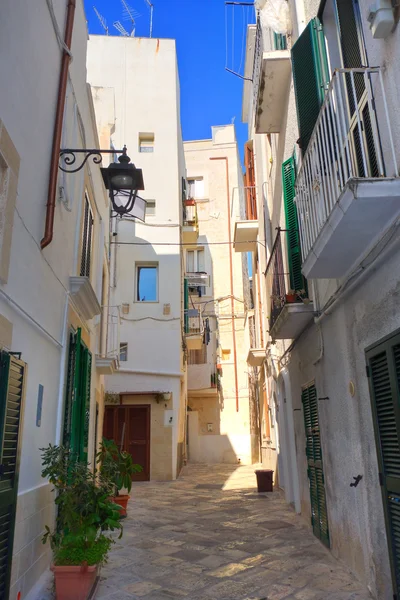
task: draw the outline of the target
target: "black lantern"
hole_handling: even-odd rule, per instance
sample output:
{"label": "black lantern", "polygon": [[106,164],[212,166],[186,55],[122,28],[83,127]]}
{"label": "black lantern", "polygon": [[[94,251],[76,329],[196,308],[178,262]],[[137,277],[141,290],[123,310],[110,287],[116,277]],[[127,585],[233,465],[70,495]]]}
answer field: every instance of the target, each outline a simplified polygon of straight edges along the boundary
{"label": "black lantern", "polygon": [[[137,200],[143,205],[143,214],[145,207],[145,202],[137,196],[139,190],[144,190],[144,186],[142,170],[137,168],[130,162],[130,158],[127,155],[127,148],[124,146],[121,156],[119,156],[118,163],[112,163],[106,168],[101,168],[101,170],[105,186],[108,190],[114,213],[121,217],[128,214],[131,214]],[[140,214],[133,216],[140,218]]]}

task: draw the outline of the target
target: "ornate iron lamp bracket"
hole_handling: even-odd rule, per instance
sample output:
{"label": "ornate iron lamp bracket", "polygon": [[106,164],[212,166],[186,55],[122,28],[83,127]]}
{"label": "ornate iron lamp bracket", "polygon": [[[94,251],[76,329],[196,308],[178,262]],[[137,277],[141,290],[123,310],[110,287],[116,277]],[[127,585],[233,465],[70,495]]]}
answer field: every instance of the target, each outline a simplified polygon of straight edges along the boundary
{"label": "ornate iron lamp bracket", "polygon": [[[62,149],[60,152],[60,156],[59,169],[66,173],[76,173],[82,169],[90,157],[93,157],[93,164],[100,164],[102,161],[102,154],[123,154],[125,150],[103,149]],[[78,167],[72,167],[75,165],[77,158],[76,154],[83,154],[85,155],[82,161]]]}

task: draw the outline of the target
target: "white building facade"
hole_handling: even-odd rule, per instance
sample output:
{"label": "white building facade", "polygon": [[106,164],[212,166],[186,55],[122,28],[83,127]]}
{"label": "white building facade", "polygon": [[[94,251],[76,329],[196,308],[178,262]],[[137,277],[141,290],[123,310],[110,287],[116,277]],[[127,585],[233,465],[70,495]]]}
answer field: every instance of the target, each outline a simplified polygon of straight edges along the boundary
{"label": "white building facade", "polygon": [[[83,459],[93,464],[96,445],[102,430],[104,376],[97,360],[108,352],[102,340],[106,336],[107,316],[101,308],[108,305],[108,255],[109,201],[98,166],[88,161],[83,169],[76,173],[63,174],[58,168],[60,148],[99,148],[91,90],[87,85],[85,64],[87,33],[83,2],[77,1],[75,6],[62,0],[32,6],[20,1],[2,3],[0,10],[0,75],[7,84],[0,89],[0,271],[1,420],[3,424],[1,438],[1,476],[0,505],[2,534],[0,594],[6,598],[28,597],[50,564],[51,552],[48,544],[42,545],[42,535],[45,525],[53,527],[55,510],[51,485],[41,477],[41,448],[54,444],[66,444]],[[73,60],[70,64],[67,51],[60,44],[68,27],[71,35],[67,41]],[[29,27],[21,37],[21,19],[29,21]],[[86,419],[77,419],[78,410],[85,412]],[[78,155],[74,167],[78,166],[85,155]],[[60,82],[64,75],[65,91]],[[63,55],[66,69],[61,68]]]}
{"label": "white building facade", "polygon": [[398,421],[398,334],[400,318],[398,307],[400,182],[398,175],[400,140],[396,118],[398,77],[398,32],[390,3],[379,3],[369,25],[369,2],[326,0],[289,2],[290,18],[284,36],[275,34],[260,14],[259,24],[248,27],[246,73],[254,82],[245,82],[243,116],[249,125],[249,144],[257,189],[258,241],[266,244],[266,253],[257,245],[262,277],[257,292],[262,299],[261,315],[267,338],[264,367],[269,403],[275,407],[280,436],[277,444],[279,481],[289,503],[311,520],[314,534],[366,584],[375,599],[397,598],[400,569],[398,558],[398,517],[400,457]]}
{"label": "white building facade", "polygon": [[233,241],[235,216],[241,213],[244,193],[242,176],[234,125],[212,127],[212,139],[184,142],[187,171],[187,212],[193,211],[197,232],[194,239],[188,240],[184,250],[188,293],[186,302],[187,330],[186,340],[188,356],[188,416],[189,460],[193,462],[250,464],[259,460],[259,432],[257,426],[257,404],[250,392],[252,372],[246,362],[249,345],[248,315],[250,299],[246,258],[235,251]]}
{"label": "white building facade", "polygon": [[88,56],[88,74],[92,89],[99,132],[108,147],[122,148],[126,144],[131,161],[143,171],[145,190],[139,193],[147,202],[145,222],[124,218],[116,221],[112,231],[111,256],[111,305],[120,323],[119,335],[115,342],[120,349],[119,368],[116,373],[107,377],[106,384],[108,403],[104,435],[118,440],[145,469],[138,479],[173,480],[181,469],[185,452],[185,418],[186,382],[183,346],[183,273],[181,253],[182,218],[182,197],[185,175],[179,104],[179,84],[174,40],[90,36]]}

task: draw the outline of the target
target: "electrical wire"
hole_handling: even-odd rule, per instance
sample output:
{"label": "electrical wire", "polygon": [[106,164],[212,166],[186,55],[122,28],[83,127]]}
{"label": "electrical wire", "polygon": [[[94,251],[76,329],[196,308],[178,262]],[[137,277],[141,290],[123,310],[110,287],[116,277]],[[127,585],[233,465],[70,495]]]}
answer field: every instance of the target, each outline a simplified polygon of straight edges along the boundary
{"label": "electrical wire", "polygon": [[149,316],[144,317],[135,319],[131,319],[124,317],[120,316],[121,320],[132,322],[138,322],[147,320],[151,320],[159,322],[166,322],[179,321],[182,319],[179,317],[175,317],[167,319],[161,319]]}
{"label": "electrical wire", "polygon": [[[135,242],[111,241],[110,244],[119,245],[145,246],[177,246],[190,247],[194,245],[193,243],[171,242],[142,242]],[[235,242],[223,241],[225,242],[202,242],[200,246],[226,245],[235,244]],[[258,240],[254,241],[242,241],[238,244],[248,244],[255,243],[259,244],[265,248],[268,248],[264,243]]]}

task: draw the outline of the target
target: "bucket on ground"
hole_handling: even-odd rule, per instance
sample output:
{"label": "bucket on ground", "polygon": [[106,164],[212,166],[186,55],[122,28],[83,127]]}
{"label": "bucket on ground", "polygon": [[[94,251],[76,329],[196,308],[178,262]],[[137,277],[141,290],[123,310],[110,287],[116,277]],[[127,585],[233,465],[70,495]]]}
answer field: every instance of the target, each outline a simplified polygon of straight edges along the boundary
{"label": "bucket on ground", "polygon": [[273,492],[273,475],[274,471],[272,470],[262,469],[264,470],[256,470],[255,472],[257,479],[257,485],[259,493],[266,492]]}

